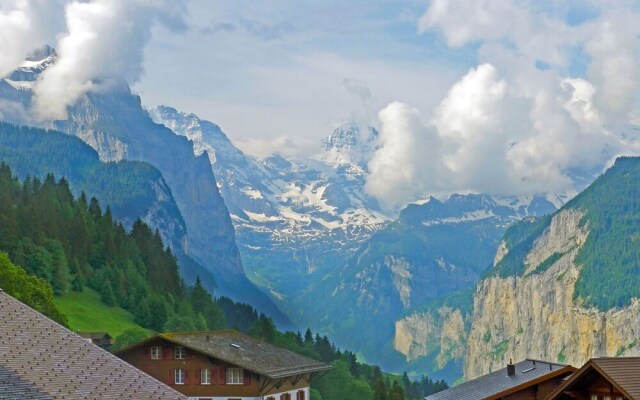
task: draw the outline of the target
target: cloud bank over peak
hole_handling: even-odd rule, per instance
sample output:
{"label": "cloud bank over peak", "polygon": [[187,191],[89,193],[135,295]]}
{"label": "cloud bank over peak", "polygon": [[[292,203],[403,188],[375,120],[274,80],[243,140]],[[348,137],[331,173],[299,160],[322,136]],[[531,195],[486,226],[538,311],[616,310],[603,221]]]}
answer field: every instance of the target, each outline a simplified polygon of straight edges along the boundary
{"label": "cloud bank over peak", "polygon": [[59,38],[56,48],[59,56],[56,63],[42,74],[36,86],[34,102],[36,110],[40,117],[47,120],[66,118],[67,107],[74,104],[81,95],[91,90],[99,90],[101,85],[106,84],[113,79],[125,79],[130,83],[136,82],[142,74],[143,56],[144,45],[150,40],[152,26],[157,23],[173,29],[185,29],[184,15],[185,9],[183,3],[166,0],[93,0],[88,2],[72,1],[65,6],[65,13],[67,32]]}
{"label": "cloud bank over peak", "polygon": [[595,2],[588,17],[577,22],[568,20],[570,1],[559,11],[545,9],[541,2],[483,0],[471,3],[461,0],[433,0],[417,24],[418,32],[436,31],[452,49],[475,44],[480,63],[458,79],[434,110],[417,110],[406,104],[391,103],[379,113],[380,131],[380,146],[370,162],[367,190],[389,206],[399,206],[427,194],[443,194],[455,192],[478,192],[501,195],[540,194],[570,192],[576,189],[577,176],[599,173],[616,155],[640,153],[639,135],[630,127],[638,113],[640,74],[640,27],[636,22],[640,16],[637,7],[622,2],[609,6]]}
{"label": "cloud bank over peak", "polygon": [[19,0],[0,0],[0,77],[4,77],[23,63],[29,52],[43,45],[54,30],[55,25],[61,17],[61,4],[55,0],[35,0],[31,1]]}

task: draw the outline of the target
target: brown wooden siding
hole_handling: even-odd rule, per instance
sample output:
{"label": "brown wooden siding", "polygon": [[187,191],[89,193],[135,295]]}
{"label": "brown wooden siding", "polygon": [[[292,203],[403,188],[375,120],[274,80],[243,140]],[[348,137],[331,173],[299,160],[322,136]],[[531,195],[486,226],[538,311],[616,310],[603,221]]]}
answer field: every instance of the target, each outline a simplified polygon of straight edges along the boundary
{"label": "brown wooden siding", "polygon": [[[186,349],[186,359],[180,360],[174,359],[174,344],[160,339],[156,339],[141,346],[134,348],[119,355],[122,359],[155,378],[167,384],[178,391],[188,396],[210,397],[215,396],[238,397],[259,397],[261,389],[271,388],[265,395],[304,388],[309,386],[309,375],[290,377],[284,380],[271,382],[265,377],[245,371],[244,384],[226,384],[226,379],[222,376],[228,367],[238,367],[196,352]],[[184,384],[173,384],[173,370],[183,368],[188,373]],[[211,369],[211,385],[200,385],[198,372],[202,369]],[[154,346],[161,346],[163,358],[159,360],[150,360],[150,349]]]}

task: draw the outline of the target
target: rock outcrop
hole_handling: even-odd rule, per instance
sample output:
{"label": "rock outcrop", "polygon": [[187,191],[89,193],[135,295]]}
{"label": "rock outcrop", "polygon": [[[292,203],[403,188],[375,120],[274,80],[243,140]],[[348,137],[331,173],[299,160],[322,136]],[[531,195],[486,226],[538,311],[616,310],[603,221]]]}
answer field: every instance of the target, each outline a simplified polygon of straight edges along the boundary
{"label": "rock outcrop", "polygon": [[470,379],[503,367],[509,359],[535,358],[567,363],[579,366],[592,357],[624,355],[640,355],[640,346],[636,346],[640,338],[640,302],[634,298],[629,306],[605,311],[582,307],[579,300],[574,300],[575,284],[579,276],[580,266],[575,263],[576,256],[589,236],[589,223],[581,224],[584,213],[577,209],[568,208],[562,210],[552,218],[550,224],[533,244],[525,259],[525,272],[520,276],[499,277],[493,276],[480,282],[475,292],[473,321],[468,341],[464,369],[465,378]]}
{"label": "rock outcrop", "polygon": [[466,347],[467,331],[465,327],[465,318],[459,309],[444,306],[433,312],[415,313],[395,322],[394,349],[404,355],[410,361],[435,353],[435,362],[434,369],[443,369],[451,360],[462,360]]}

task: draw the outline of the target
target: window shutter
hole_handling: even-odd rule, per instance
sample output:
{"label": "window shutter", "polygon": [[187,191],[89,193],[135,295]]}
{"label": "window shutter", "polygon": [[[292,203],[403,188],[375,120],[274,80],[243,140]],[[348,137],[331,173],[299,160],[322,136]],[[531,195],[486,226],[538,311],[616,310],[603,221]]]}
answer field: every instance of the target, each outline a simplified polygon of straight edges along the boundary
{"label": "window shutter", "polygon": [[189,376],[188,371],[190,370],[186,369],[184,371],[184,382],[185,384],[189,384]]}
{"label": "window shutter", "polygon": [[243,371],[243,385],[250,385],[251,383],[251,375],[250,371],[244,370]]}
{"label": "window shutter", "polygon": [[168,378],[167,383],[170,384],[174,384],[174,371],[173,369],[169,369]]}
{"label": "window shutter", "polygon": [[215,385],[215,384],[219,383],[217,381],[217,377],[218,373],[217,368],[211,368],[211,384]]}
{"label": "window shutter", "polygon": [[194,378],[196,384],[201,384],[202,382],[202,369],[196,369],[196,376]]}
{"label": "window shutter", "polygon": [[220,368],[220,384],[224,385],[225,383],[226,385],[226,369],[224,368]]}
{"label": "window shutter", "polygon": [[147,348],[143,350],[143,353],[144,359],[150,359],[151,357],[150,352],[151,354],[151,348]]}

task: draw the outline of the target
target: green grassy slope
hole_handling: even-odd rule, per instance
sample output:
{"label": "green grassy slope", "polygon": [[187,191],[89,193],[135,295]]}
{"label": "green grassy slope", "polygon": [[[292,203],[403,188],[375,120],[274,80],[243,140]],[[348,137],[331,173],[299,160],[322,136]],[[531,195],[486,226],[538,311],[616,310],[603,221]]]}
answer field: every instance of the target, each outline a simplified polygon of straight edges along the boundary
{"label": "green grassy slope", "polygon": [[59,309],[67,316],[70,329],[77,331],[102,331],[107,332],[113,337],[117,336],[127,329],[136,328],[144,331],[148,331],[134,322],[134,316],[127,311],[119,307],[110,307],[101,302],[99,294],[91,289],[86,288],[81,292],[70,292],[64,295],[55,298],[55,302]]}

